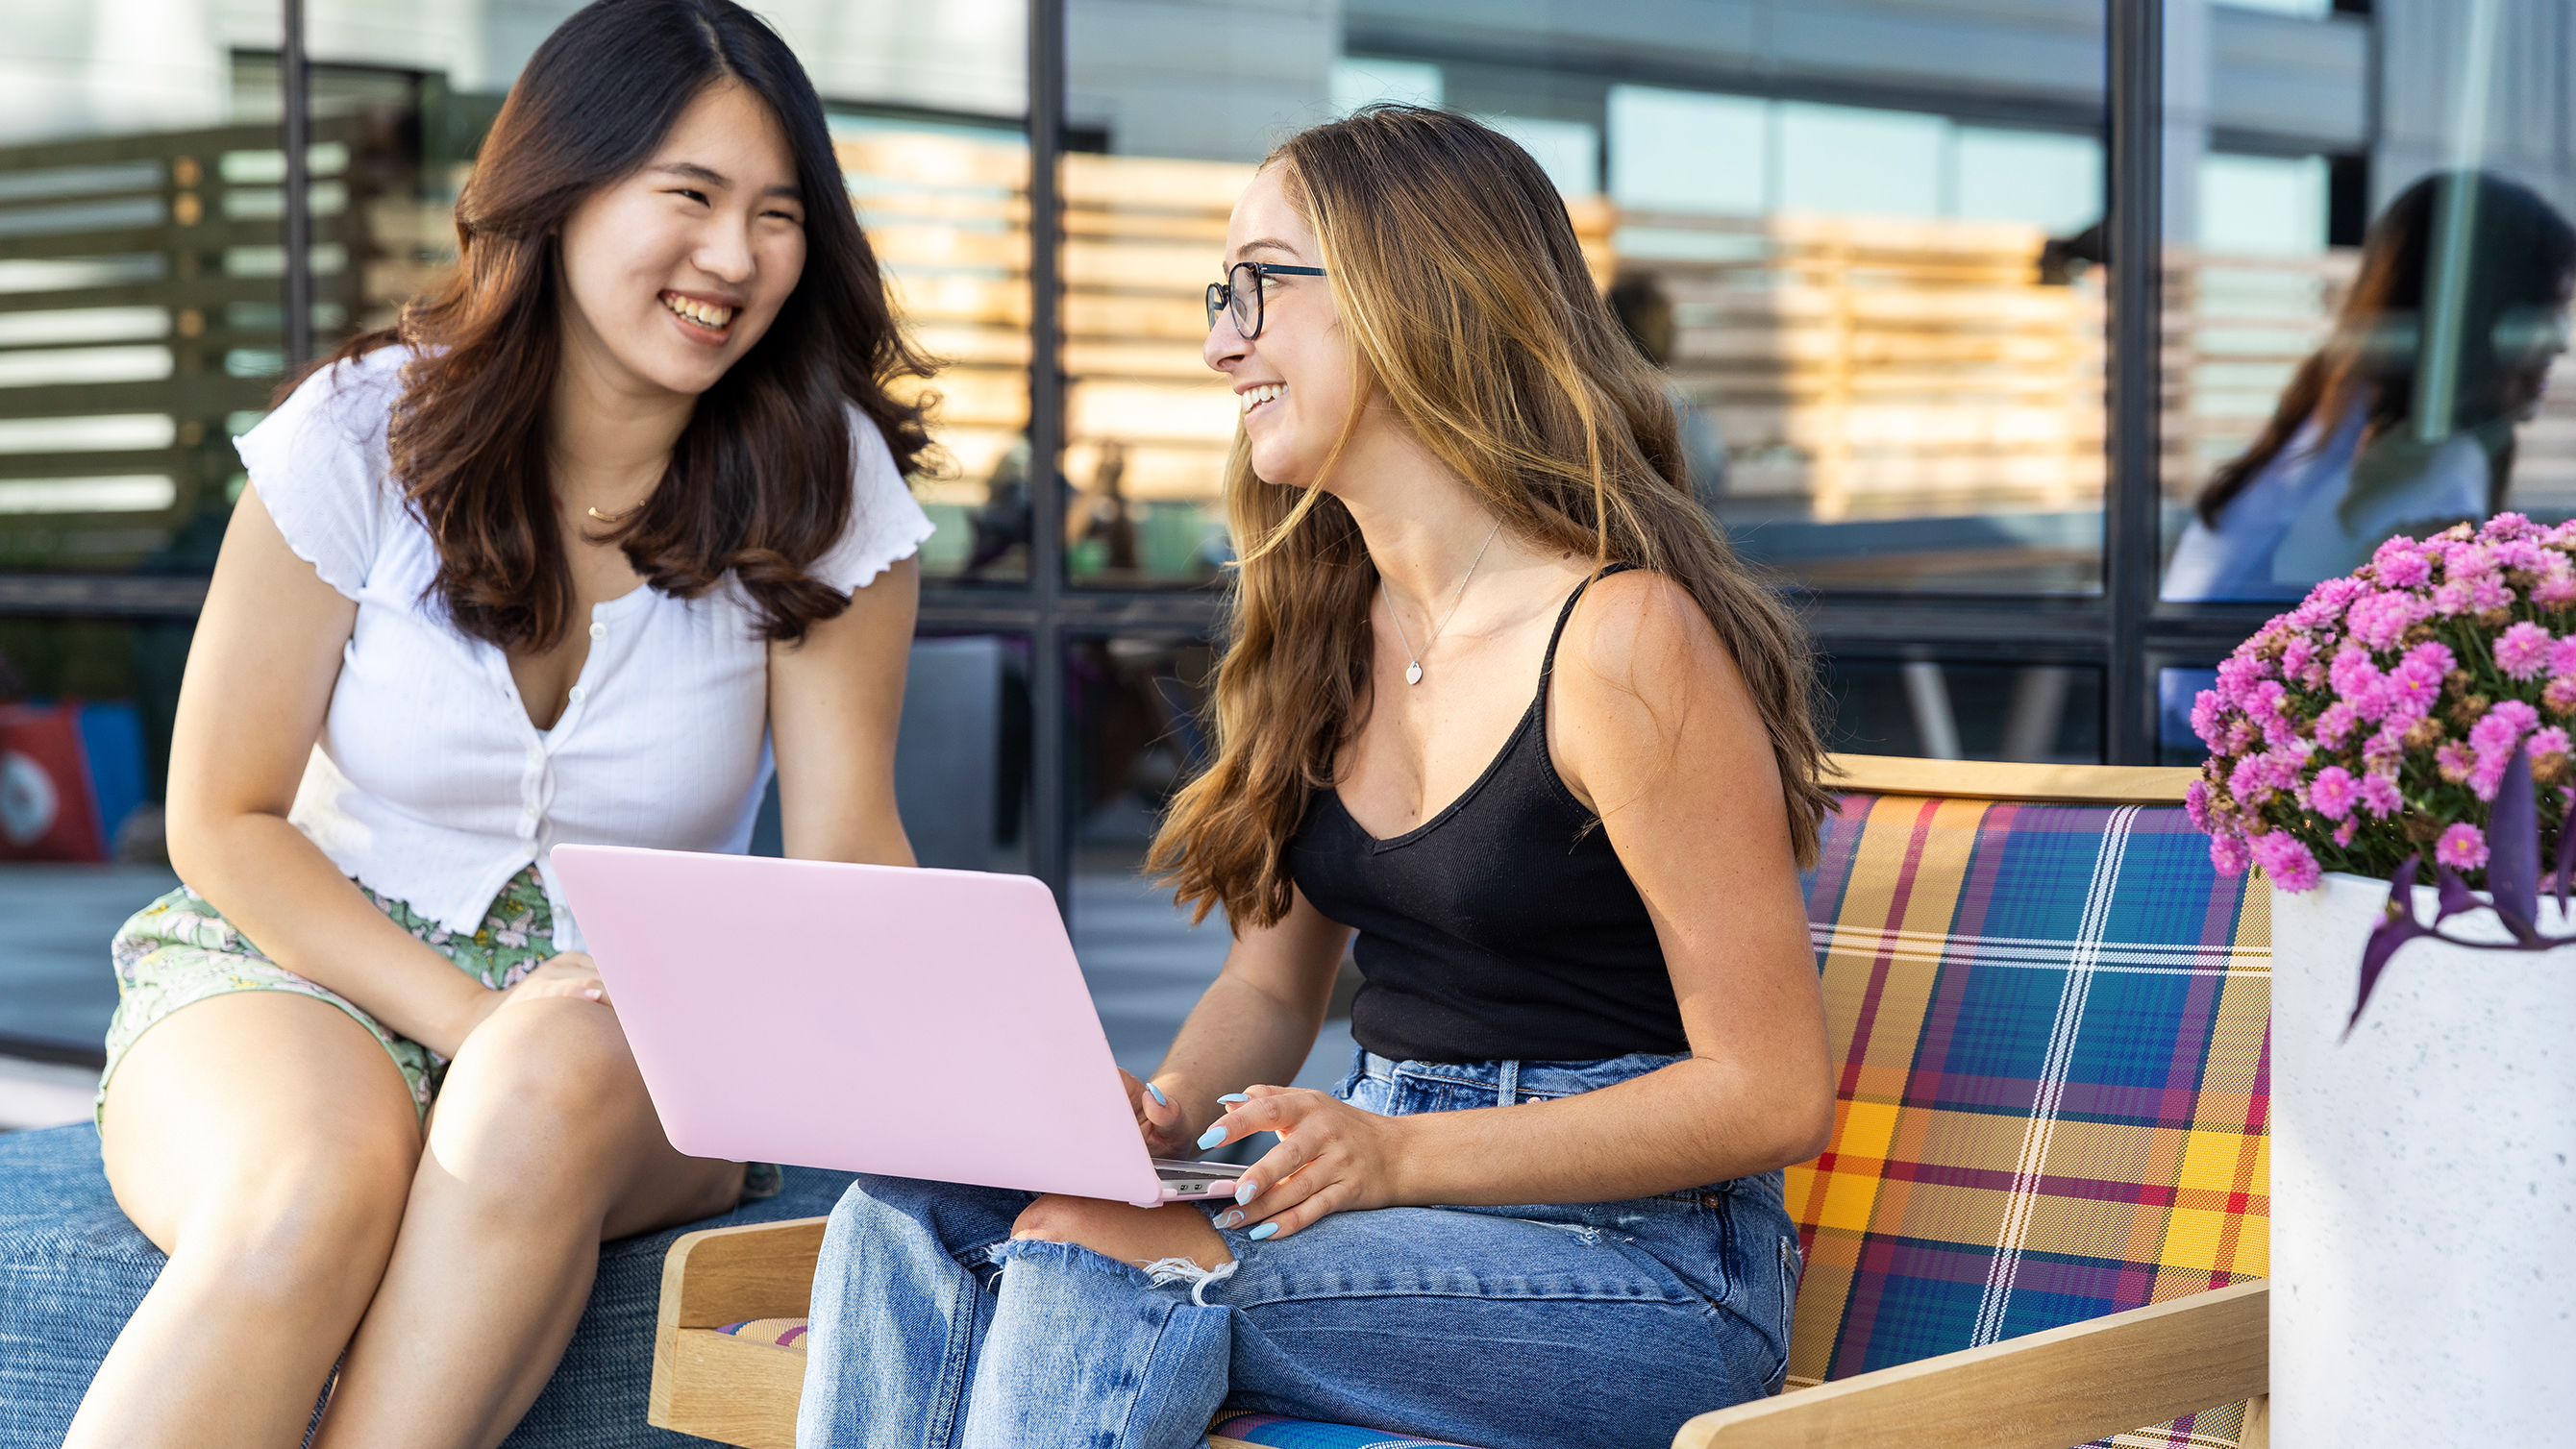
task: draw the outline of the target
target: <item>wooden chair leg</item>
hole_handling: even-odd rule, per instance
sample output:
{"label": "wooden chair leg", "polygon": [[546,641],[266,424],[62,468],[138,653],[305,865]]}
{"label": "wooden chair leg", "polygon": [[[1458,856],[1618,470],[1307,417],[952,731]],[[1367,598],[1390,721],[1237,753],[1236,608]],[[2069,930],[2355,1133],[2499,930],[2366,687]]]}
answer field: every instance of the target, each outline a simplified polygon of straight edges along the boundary
{"label": "wooden chair leg", "polygon": [[2242,1431],[2239,1440],[2240,1449],[2269,1449],[2269,1395],[2258,1395],[2246,1401]]}

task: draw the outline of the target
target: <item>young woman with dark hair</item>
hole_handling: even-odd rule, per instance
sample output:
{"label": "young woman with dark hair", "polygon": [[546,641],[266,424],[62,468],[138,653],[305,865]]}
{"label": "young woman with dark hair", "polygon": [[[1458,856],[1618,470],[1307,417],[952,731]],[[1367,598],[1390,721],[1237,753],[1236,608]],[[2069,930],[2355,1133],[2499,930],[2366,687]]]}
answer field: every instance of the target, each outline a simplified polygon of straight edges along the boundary
{"label": "young woman with dark hair", "polygon": [[566,841],[741,852],[775,758],[789,855],[910,864],[891,789],[893,741],[918,585],[910,557],[930,529],[902,479],[925,445],[920,418],[887,385],[927,369],[902,339],[842,185],[818,97],[784,43],[732,0],[600,0],[552,34],[511,92],[458,203],[461,263],[452,281],[308,376],[238,445],[249,470],[187,664],[169,784],[171,860],[186,884],[128,921],[113,945],[121,989],[98,1116],[117,1199],[170,1261],[99,1372],[69,1436],[74,1446],[295,1444],[338,1364],[319,1444],[496,1445],[545,1384],[587,1299],[599,1241],[727,1211],[747,1190],[745,1165],[683,1158],[668,1145],[548,862]]}
{"label": "young woman with dark hair", "polygon": [[[2515,454],[2514,429],[2533,415],[2566,337],[2565,313],[2576,276],[2576,231],[2545,199],[2521,184],[2480,171],[2428,175],[2397,195],[2366,235],[2359,269],[2325,346],[2301,363],[2254,443],[2211,475],[2165,571],[2162,596],[2170,600],[2296,600],[2319,581],[2359,568],[2383,539],[2400,532],[2429,533],[2461,520],[2481,520],[2504,507]],[[2443,338],[2430,303],[2440,290],[2441,233],[2451,217],[2462,241],[2453,266],[2456,318]],[[2448,424],[2429,435],[2419,425],[2436,410]]]}
{"label": "young woman with dark hair", "polygon": [[[1243,556],[1215,698],[1218,756],[1177,798],[1152,856],[1188,902],[1226,910],[1236,943],[1150,1083],[1130,1082],[1141,1134],[1158,1157],[1278,1133],[1223,1211],[1121,1204],[863,1177],[833,1214],[816,1280],[799,1443],[813,1449],[1077,1444],[1133,1449],[1196,1446],[1221,1403],[1504,1449],[1661,1449],[1687,1417],[1779,1386],[1800,1260],[1778,1170],[1821,1149],[1834,1111],[1822,1003],[1798,881],[1826,805],[1805,641],[1779,602],[1739,565],[1689,491],[1671,397],[1601,300],[1553,184],[1519,146],[1464,116],[1379,106],[1288,140],[1234,209],[1205,352],[1244,406],[1225,493]],[[1334,1093],[1281,1087],[1309,1054],[1356,930],[1358,1059]]]}

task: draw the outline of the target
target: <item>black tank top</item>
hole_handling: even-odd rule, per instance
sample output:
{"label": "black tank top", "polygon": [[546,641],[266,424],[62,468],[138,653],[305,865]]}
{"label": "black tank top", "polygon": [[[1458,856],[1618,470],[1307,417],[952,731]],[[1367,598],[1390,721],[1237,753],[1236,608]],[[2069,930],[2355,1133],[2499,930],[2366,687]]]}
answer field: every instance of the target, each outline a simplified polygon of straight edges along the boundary
{"label": "black tank top", "polygon": [[1364,980],[1353,1005],[1352,1031],[1359,1044],[1387,1058],[1449,1062],[1496,1060],[1584,1061],[1640,1052],[1688,1051],[1672,984],[1648,913],[1599,820],[1570,794],[1552,764],[1546,738],[1546,704],[1556,645],[1584,587],[1579,586],[1565,604],[1549,641],[1534,701],[1496,757],[1459,799],[1409,833],[1382,841],[1366,835],[1332,789],[1318,790],[1290,844],[1290,867],[1297,886],[1321,915],[1358,930],[1354,954]]}

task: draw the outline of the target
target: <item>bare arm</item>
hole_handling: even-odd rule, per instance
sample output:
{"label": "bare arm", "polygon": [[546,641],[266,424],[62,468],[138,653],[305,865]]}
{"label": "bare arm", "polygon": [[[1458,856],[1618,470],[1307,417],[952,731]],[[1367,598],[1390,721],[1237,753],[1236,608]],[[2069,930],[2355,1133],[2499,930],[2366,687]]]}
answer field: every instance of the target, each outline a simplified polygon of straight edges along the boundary
{"label": "bare arm", "polygon": [[176,871],[275,962],[346,997],[398,1032],[449,1056],[500,999],[382,915],[287,817],[329,705],[357,608],[291,551],[254,489],[246,489],[232,517],[189,654],[174,729],[168,794],[169,850]]}
{"label": "bare arm", "polygon": [[1200,1129],[1223,1114],[1217,1096],[1241,1091],[1251,1083],[1292,1081],[1312,1050],[1326,1014],[1337,968],[1351,931],[1319,914],[1298,891],[1287,916],[1272,926],[1247,932],[1236,939],[1221,973],[1188,1016],[1152,1081],[1168,1100],[1169,1110],[1144,1110],[1149,1146],[1160,1157],[1192,1155]]}
{"label": "bare arm", "polygon": [[1246,1175],[1270,1193],[1247,1216],[1275,1216],[1284,1232],[1344,1208],[1398,1204],[1604,1201],[1649,1195],[1769,1170],[1814,1155],[1831,1134],[1833,1095],[1821,997],[1789,840],[1783,795],[1765,730],[1732,660],[1685,590],[1656,576],[1632,572],[1597,582],[1564,638],[1551,705],[1551,733],[1566,782],[1593,805],[1646,904],[1668,964],[1690,1048],[1689,1058],[1626,1083],[1557,1102],[1377,1119],[1311,1093],[1263,1087],[1228,1117],[1228,1136],[1289,1126],[1283,1145]]}
{"label": "bare arm", "polygon": [[769,717],[779,780],[785,855],[794,858],[910,866],[916,863],[897,810],[894,786],[895,747],[919,588],[917,562],[906,558],[854,592],[843,614],[812,626],[802,643],[770,647]]}

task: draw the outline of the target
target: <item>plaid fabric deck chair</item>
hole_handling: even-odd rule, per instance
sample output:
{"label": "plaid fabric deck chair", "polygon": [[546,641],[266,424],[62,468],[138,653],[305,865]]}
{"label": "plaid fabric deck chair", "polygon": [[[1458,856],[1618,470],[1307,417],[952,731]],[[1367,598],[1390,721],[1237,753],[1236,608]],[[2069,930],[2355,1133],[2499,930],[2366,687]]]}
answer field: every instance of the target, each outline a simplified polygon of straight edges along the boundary
{"label": "plaid fabric deck chair", "polygon": [[[1806,887],[1839,1076],[1835,1138],[1827,1153],[1786,1173],[1805,1258],[1786,1392],[1689,1420],[1675,1449],[1816,1445],[2061,1449],[2086,1441],[2129,1449],[2254,1449],[2265,1442],[2269,895],[2254,879],[2220,880],[2178,804],[2192,771],[1972,764],[1845,756],[1844,793]],[[792,1445],[807,1289],[823,1226],[817,1221],[691,1235],[669,1252],[651,1422],[755,1449]],[[1399,1449],[1436,1442],[1363,1427],[1230,1414],[1211,1427],[1216,1449]]]}

